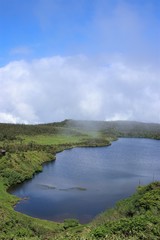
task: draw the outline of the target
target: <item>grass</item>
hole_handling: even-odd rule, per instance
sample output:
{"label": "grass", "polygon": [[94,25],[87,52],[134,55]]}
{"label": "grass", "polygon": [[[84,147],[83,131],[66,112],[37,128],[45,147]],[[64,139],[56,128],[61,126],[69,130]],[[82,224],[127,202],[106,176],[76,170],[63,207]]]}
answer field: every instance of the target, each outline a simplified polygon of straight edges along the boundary
{"label": "grass", "polygon": [[[37,135],[32,137],[28,136],[22,136],[23,139],[24,137],[24,143],[35,142],[33,143],[44,145],[53,145],[68,144],[77,143],[77,142],[79,143],[83,141],[84,139],[84,137],[75,136],[69,135],[71,136],[62,135],[58,135],[59,134],[55,135]],[[88,136],[87,139],[89,138]]]}
{"label": "grass", "polygon": [[117,204],[115,208],[108,211],[102,214],[95,219],[90,225],[90,231],[88,235],[88,239],[132,239],[160,239],[160,182],[154,182],[147,186],[139,187],[137,191],[134,195],[127,199],[121,201]]}

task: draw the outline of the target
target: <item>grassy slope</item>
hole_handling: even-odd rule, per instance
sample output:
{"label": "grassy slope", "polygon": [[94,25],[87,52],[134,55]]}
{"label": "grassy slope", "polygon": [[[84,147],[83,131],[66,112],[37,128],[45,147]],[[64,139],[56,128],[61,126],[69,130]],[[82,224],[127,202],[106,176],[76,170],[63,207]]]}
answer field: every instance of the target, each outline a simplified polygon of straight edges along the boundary
{"label": "grassy slope", "polygon": [[106,239],[106,235],[108,239],[117,239],[118,237],[121,239],[160,239],[160,182],[156,182],[144,187],[139,187],[136,194],[129,198],[121,201],[117,204],[115,208],[108,211],[104,213],[95,219],[90,226],[90,231],[89,236],[92,236],[92,239]]}
{"label": "grassy slope", "polygon": [[[67,221],[61,224],[35,219],[13,211],[13,205],[19,200],[14,196],[12,196],[6,192],[7,188],[26,179],[31,178],[36,171],[40,171],[42,163],[54,158],[55,153],[64,149],[77,146],[96,146],[107,145],[112,140],[116,138],[115,130],[110,131],[110,135],[106,134],[109,130],[103,127],[98,129],[97,126],[88,130],[81,126],[77,126],[74,121],[73,126],[68,126],[68,122],[63,122],[54,124],[31,126],[0,124],[0,146],[8,150],[5,157],[0,158],[0,239],[10,240],[11,239],[83,239],[144,239],[160,239],[158,217],[160,217],[159,208],[159,202],[160,188],[159,184],[153,184],[152,187],[144,188],[137,193],[139,194],[134,196],[130,200],[126,200],[117,205],[116,209],[110,211],[97,218],[94,222],[86,226],[82,226],[73,220]],[[152,136],[157,136],[159,133],[151,131]],[[153,209],[148,209],[143,206],[147,204]],[[137,199],[141,199],[140,206]],[[144,234],[144,229],[147,233]]]}

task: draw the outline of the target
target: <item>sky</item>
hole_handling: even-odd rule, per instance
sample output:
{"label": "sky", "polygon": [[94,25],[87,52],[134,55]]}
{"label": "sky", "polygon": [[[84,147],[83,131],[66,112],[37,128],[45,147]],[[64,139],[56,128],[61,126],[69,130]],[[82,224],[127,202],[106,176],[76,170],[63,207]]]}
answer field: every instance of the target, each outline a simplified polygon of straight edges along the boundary
{"label": "sky", "polygon": [[0,118],[0,122],[35,124],[61,121],[65,119],[86,120],[128,120],[160,123],[160,0],[22,0],[0,0]]}

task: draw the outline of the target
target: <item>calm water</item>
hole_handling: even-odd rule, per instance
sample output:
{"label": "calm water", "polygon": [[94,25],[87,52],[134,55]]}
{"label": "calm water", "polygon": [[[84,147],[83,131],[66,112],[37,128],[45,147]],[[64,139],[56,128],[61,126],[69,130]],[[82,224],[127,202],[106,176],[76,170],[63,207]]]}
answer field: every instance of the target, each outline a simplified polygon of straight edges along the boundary
{"label": "calm water", "polygon": [[15,210],[29,215],[34,217],[57,221],[62,221],[66,218],[77,218],[84,224],[106,209],[113,207],[115,202],[131,195],[139,184],[146,184],[154,180],[160,180],[160,141],[145,139],[129,139],[121,138],[108,147],[90,148],[78,148],[67,150],[57,154],[56,161],[44,165],[43,172],[39,173],[33,177],[33,179],[21,184],[12,190],[12,193],[22,198],[27,197],[27,200],[22,201],[16,205]]}

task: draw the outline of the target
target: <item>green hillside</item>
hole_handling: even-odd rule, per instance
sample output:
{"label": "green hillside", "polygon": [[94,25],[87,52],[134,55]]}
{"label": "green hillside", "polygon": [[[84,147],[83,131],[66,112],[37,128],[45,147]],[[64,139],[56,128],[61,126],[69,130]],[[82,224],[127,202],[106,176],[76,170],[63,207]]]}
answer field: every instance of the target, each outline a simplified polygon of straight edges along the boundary
{"label": "green hillside", "polygon": [[32,125],[14,124],[0,124],[0,148],[6,151],[5,157],[0,153],[0,240],[11,240],[29,239],[38,240],[55,239],[59,240],[64,239],[84,239],[88,240],[95,239],[160,239],[160,183],[156,182],[144,187],[139,188],[137,193],[130,198],[118,203],[116,207],[99,216],[92,222],[86,225],[81,225],[75,220],[65,220],[63,224],[36,219],[14,211],[13,207],[19,200],[17,197],[10,195],[7,191],[10,187],[32,177],[34,173],[42,170],[42,163],[49,161],[54,160],[56,153],[65,149],[80,146],[104,146],[110,144],[119,137],[144,137],[160,139],[160,124],[150,124],[134,122],[117,121],[113,122],[79,121],[66,120],[62,122],[45,124]]}

